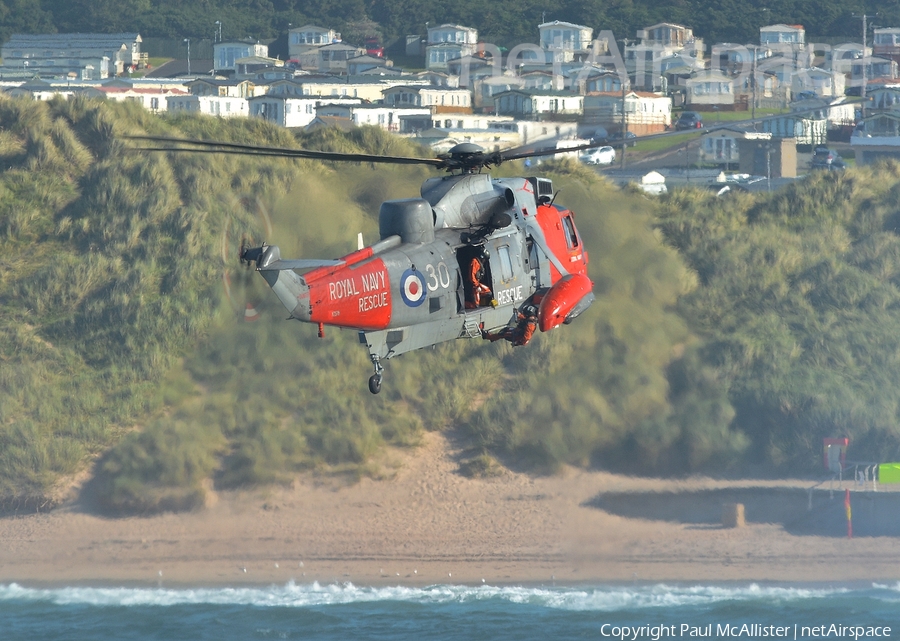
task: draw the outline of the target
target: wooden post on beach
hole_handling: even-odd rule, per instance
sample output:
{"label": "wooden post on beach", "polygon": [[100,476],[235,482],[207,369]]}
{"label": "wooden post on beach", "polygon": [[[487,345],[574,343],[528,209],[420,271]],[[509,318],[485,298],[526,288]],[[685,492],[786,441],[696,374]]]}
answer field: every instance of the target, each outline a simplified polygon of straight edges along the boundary
{"label": "wooden post on beach", "polygon": [[728,503],[723,506],[722,519],[722,525],[726,528],[737,528],[746,526],[744,504],[740,503]]}

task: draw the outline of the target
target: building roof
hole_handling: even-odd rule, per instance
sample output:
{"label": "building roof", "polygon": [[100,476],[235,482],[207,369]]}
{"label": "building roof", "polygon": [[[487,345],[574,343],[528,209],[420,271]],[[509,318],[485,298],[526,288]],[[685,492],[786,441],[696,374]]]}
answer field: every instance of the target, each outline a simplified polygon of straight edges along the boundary
{"label": "building roof", "polygon": [[[636,91],[630,90],[626,92],[626,97],[633,96],[638,98],[659,99],[664,99],[669,100],[668,97],[656,93],[643,91]],[[600,97],[607,97],[622,100],[622,94],[620,91],[610,92],[601,92],[595,91],[593,92],[588,92],[585,96]]]}
{"label": "building roof", "polygon": [[671,27],[680,30],[690,30],[690,28],[685,26],[674,23],[663,22],[644,28],[647,31],[661,27]]}
{"label": "building roof", "polygon": [[185,90],[171,87],[145,88],[98,86],[95,89],[104,93],[114,94],[117,93],[129,93],[150,95],[169,94],[174,94],[188,96],[192,95]]}
{"label": "building roof", "polygon": [[797,72],[806,75],[831,76],[838,74],[839,72],[830,69],[826,69],[819,67],[806,67],[808,68],[798,69]]}
{"label": "building roof", "polygon": [[782,23],[771,25],[760,27],[760,31],[772,31],[791,30],[796,31],[805,30],[803,25],[790,25]]}
{"label": "building roof", "polygon": [[711,79],[726,82],[733,82],[734,78],[717,69],[705,69],[701,70],[698,70],[692,77],[687,79],[688,83],[695,81],[703,82]]}
{"label": "building roof", "polygon": [[900,114],[895,113],[887,111],[880,111],[876,113],[868,116],[861,122],[867,122],[872,121],[878,119],[885,119],[900,120]]}
{"label": "building roof", "polygon": [[410,111],[410,112],[414,111],[418,113],[430,113],[430,107],[400,106],[393,106],[374,103],[361,103],[363,104],[351,105],[330,105],[333,106],[351,109],[354,111],[365,110],[381,110],[395,112]]}
{"label": "building roof", "polygon": [[888,88],[900,87],[900,79],[888,77],[881,77],[877,78],[868,79],[867,83],[872,90],[875,86],[879,87]]}
{"label": "building roof", "polygon": [[326,116],[318,116],[306,126],[306,130],[313,130],[321,128],[335,128],[346,131],[356,128],[356,126],[350,118],[334,116]]}
{"label": "building roof", "polygon": [[426,45],[426,49],[447,48],[457,49],[464,48],[472,46],[472,43],[449,41],[442,41],[438,42],[430,43]]}
{"label": "building roof", "polygon": [[52,87],[51,83],[44,81],[39,76],[35,76],[18,87],[18,88],[30,91],[39,91],[50,90]]}
{"label": "building roof", "polygon": [[333,31],[332,29],[318,26],[312,24],[308,24],[303,26],[291,28],[289,31],[291,32],[295,32],[309,30],[313,30],[325,32]]}
{"label": "building roof", "polygon": [[203,83],[219,87],[227,86],[228,87],[237,86],[243,83],[247,83],[249,81],[244,79],[229,79],[200,77],[185,83],[189,86],[198,83]]}
{"label": "building roof", "polygon": [[370,75],[356,74],[355,75],[339,76],[335,76],[321,75],[313,77],[308,77],[296,78],[292,80],[280,80],[277,82],[293,82],[300,85],[329,84],[340,84],[353,85],[357,84],[364,85],[376,85],[381,84],[381,80]]}
{"label": "building roof", "polygon": [[403,75],[403,69],[395,67],[381,66],[377,66],[360,72],[357,74],[371,77],[376,76],[398,76]]}
{"label": "building roof", "polygon": [[470,63],[478,63],[482,65],[491,66],[493,58],[489,59],[476,54],[467,54],[467,55],[448,61],[448,65],[452,66]]}
{"label": "building roof", "polygon": [[529,89],[512,89],[497,94],[493,97],[501,96],[505,93],[516,93],[523,94],[534,97],[539,96],[568,97],[584,97],[580,94],[569,91],[555,90]]}
{"label": "building roof", "polygon": [[347,60],[348,65],[349,64],[370,63],[379,66],[387,66],[388,60],[385,58],[367,55],[361,55]]}
{"label": "building roof", "polygon": [[559,26],[573,28],[580,30],[589,30],[593,31],[593,29],[589,27],[568,22],[556,20],[555,21],[543,23],[538,26],[539,30],[556,26]]}
{"label": "building roof", "polygon": [[235,59],[235,64],[265,64],[265,65],[281,67],[284,65],[284,61],[279,59],[270,57],[253,55],[251,56]]}
{"label": "building roof", "polygon": [[430,85],[397,85],[390,87],[384,89],[385,93],[392,91],[404,89],[415,91],[429,91],[454,92],[471,93],[468,89],[464,89],[452,87],[445,87]]}
{"label": "building roof", "polygon": [[[134,78],[124,77],[111,77],[102,82],[102,86],[123,87],[135,87],[140,85],[144,85],[152,88],[161,87],[185,89],[185,85],[184,81],[180,79],[136,77]],[[76,81],[67,79],[66,84],[68,86],[73,85]],[[85,84],[97,85],[97,81],[87,81]]]}
{"label": "building roof", "polygon": [[359,47],[346,44],[342,42],[334,42],[322,46],[317,49],[317,51],[335,50],[344,51],[349,50],[353,51],[357,50],[364,49],[363,47]]}
{"label": "building roof", "polygon": [[326,104],[357,104],[361,103],[361,99],[356,97],[348,96],[314,95],[292,95],[274,94],[267,93],[246,98],[249,101],[272,100],[285,101],[310,101],[317,102],[326,101]]}
{"label": "building roof", "polygon": [[130,79],[121,78],[117,77],[112,77],[100,84],[105,87],[109,87],[132,88],[134,84],[130,82]]}
{"label": "building roof", "polygon": [[579,76],[584,73],[584,79],[612,76],[620,77],[620,73],[614,70],[596,66],[584,66],[580,68],[574,68],[565,73],[568,76]]}
{"label": "building roof", "polygon": [[714,129],[705,131],[701,134],[701,137],[710,137],[718,135],[722,136],[737,135],[745,139],[764,140],[768,140],[772,138],[772,132],[760,132],[750,131],[737,126],[722,125],[724,126],[716,126]]}
{"label": "building roof", "polygon": [[219,47],[232,45],[253,46],[263,44],[256,40],[249,38],[245,38],[243,39],[239,39],[227,41],[218,42],[213,45],[215,47]]}
{"label": "building roof", "polygon": [[135,33],[116,33],[112,34],[94,33],[46,34],[13,34],[4,46],[17,47],[45,47],[49,46],[63,48],[102,48],[142,41],[140,35]]}
{"label": "building roof", "polygon": [[467,31],[476,31],[476,28],[468,27],[456,24],[448,23],[443,24],[428,28],[428,32],[439,29],[447,29],[447,28],[460,30]]}
{"label": "building roof", "polygon": [[677,76],[675,75],[689,76],[695,72],[696,68],[690,66],[684,65],[679,65],[670,67],[663,72],[667,75]]}
{"label": "building roof", "polygon": [[861,59],[855,59],[851,60],[851,66],[858,66],[861,64],[870,64],[874,65],[879,64],[885,64],[893,62],[893,60],[889,58],[884,58],[876,56],[867,56]]}

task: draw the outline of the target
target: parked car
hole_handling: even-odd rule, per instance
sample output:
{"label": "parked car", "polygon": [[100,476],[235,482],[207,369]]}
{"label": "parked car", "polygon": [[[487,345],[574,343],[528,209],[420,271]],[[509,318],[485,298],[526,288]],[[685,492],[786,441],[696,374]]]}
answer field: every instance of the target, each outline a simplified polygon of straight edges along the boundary
{"label": "parked car", "polygon": [[615,162],[616,154],[614,148],[610,146],[603,146],[589,151],[580,156],[580,160],[584,163],[598,165],[609,165]]}
{"label": "parked car", "polygon": [[815,148],[811,164],[811,169],[842,170],[846,168],[846,164],[837,152],[826,147]]}
{"label": "parked car", "polygon": [[598,127],[593,133],[590,138],[591,142],[595,144],[606,144],[609,139],[609,135],[607,130],[603,127]]}
{"label": "parked car", "polygon": [[675,127],[676,130],[683,130],[698,129],[703,127],[702,117],[699,113],[691,111],[684,111],[676,122]]}
{"label": "parked car", "polygon": [[633,147],[635,146],[637,136],[633,132],[627,131],[624,134],[620,131],[613,134],[609,137],[609,142],[614,143],[618,143],[624,140],[624,146]]}

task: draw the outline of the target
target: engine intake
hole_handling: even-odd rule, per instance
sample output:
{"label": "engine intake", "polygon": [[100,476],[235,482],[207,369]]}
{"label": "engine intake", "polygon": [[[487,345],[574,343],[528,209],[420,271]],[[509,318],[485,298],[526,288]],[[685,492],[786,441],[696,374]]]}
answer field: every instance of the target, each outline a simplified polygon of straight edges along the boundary
{"label": "engine intake", "polygon": [[383,202],[380,209],[379,218],[379,226],[380,236],[382,240],[390,236],[399,235],[403,243],[426,243],[434,241],[434,216],[431,205],[427,200],[420,198],[394,200]]}

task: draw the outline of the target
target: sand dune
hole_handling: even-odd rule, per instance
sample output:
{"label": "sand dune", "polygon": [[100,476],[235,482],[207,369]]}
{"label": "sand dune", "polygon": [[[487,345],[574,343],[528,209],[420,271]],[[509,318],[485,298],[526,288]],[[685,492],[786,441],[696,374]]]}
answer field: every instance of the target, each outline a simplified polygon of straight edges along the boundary
{"label": "sand dune", "polygon": [[[843,493],[816,492],[814,510],[804,510],[811,481],[720,481],[703,478],[664,481],[573,470],[547,478],[509,472],[492,479],[469,479],[459,475],[456,448],[439,434],[427,434],[422,449],[394,454],[399,472],[389,480],[365,479],[353,486],[300,478],[292,487],[220,494],[210,508],[194,513],[114,519],[96,515],[77,502],[48,514],[17,515],[0,518],[0,582],[164,585],[309,582],[351,582],[358,584],[509,583],[563,584],[620,581],[818,581],[897,580],[900,576],[900,549],[894,536],[863,536],[848,540],[843,534]],[[726,530],[716,522],[724,501],[747,502],[747,527]],[[854,501],[861,520],[871,507],[858,492]],[[882,493],[878,497],[893,500],[900,494]],[[892,524],[874,533],[894,532]]]}

